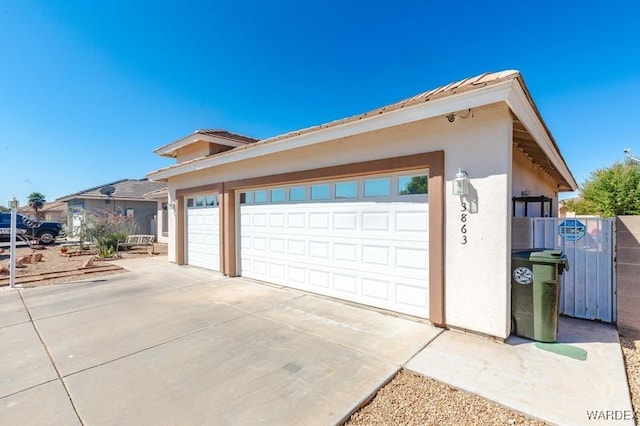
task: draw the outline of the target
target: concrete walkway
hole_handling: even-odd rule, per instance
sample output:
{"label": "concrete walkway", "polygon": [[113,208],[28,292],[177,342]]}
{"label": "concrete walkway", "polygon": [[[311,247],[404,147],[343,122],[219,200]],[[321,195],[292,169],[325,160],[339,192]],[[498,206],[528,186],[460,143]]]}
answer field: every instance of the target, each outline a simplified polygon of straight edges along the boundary
{"label": "concrete walkway", "polygon": [[503,345],[477,336],[437,329],[421,322],[398,317],[292,290],[239,279],[228,279],[216,273],[168,263],[164,257],[118,261],[132,272],[77,283],[14,291],[0,291],[0,417],[6,424],[258,424],[338,424],[391,378],[402,366],[430,377],[476,393],[529,415],[562,424],[585,424],[585,410],[631,410],[622,361],[614,327],[563,319],[561,336],[590,351],[585,363],[538,350],[525,340],[514,339]]}

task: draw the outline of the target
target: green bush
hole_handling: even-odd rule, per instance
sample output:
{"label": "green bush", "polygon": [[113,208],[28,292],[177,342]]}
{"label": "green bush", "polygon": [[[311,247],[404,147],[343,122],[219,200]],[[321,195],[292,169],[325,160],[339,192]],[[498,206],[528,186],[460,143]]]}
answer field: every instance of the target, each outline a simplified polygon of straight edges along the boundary
{"label": "green bush", "polygon": [[97,214],[93,214],[87,218],[88,224],[86,233],[87,239],[97,244],[98,248],[98,253],[107,253],[111,250],[115,253],[118,243],[124,241],[128,235],[135,234],[137,229],[137,225],[135,218],[126,216],[116,212],[104,211]]}

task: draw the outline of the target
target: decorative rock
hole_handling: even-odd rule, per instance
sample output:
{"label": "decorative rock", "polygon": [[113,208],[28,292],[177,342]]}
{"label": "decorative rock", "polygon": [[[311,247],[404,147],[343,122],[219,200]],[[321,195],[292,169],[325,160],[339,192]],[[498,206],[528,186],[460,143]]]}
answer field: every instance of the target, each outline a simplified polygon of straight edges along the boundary
{"label": "decorative rock", "polygon": [[89,258],[83,265],[84,268],[93,267],[94,265],[94,260],[93,258]]}
{"label": "decorative rock", "polygon": [[8,270],[10,269],[5,266],[0,266],[0,275],[4,275],[9,274],[10,271]]}
{"label": "decorative rock", "polygon": [[15,267],[18,268],[26,268],[26,266],[22,260],[23,259],[20,259],[16,261],[16,263]]}
{"label": "decorative rock", "polygon": [[32,262],[41,262],[43,257],[42,253],[34,253],[32,256]]}
{"label": "decorative rock", "polygon": [[23,258],[18,259],[18,263],[28,264],[31,263],[31,255],[25,255],[21,257]]}

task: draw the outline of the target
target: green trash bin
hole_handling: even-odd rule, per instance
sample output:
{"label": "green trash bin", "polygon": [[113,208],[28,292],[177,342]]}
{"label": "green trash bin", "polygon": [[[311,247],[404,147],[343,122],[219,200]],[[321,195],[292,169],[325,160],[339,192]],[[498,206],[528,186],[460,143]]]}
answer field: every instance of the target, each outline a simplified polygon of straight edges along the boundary
{"label": "green trash bin", "polygon": [[565,257],[560,250],[536,249],[518,251],[512,252],[512,273],[511,283],[512,291],[511,295],[512,309],[512,333],[519,336],[542,342],[555,342],[557,337],[558,321],[558,307],[560,290],[558,276],[568,267]]}

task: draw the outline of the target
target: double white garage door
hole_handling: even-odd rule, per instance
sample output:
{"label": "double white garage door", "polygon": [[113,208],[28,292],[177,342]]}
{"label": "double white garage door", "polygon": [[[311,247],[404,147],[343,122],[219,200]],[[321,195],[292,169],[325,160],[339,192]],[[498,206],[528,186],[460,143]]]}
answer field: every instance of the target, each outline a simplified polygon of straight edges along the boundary
{"label": "double white garage door", "polygon": [[240,195],[240,268],[243,276],[416,316],[428,318],[428,201],[426,172],[416,174],[390,175],[252,190]]}
{"label": "double white garage door", "polygon": [[[255,189],[240,193],[239,265],[242,276],[412,315],[428,318],[429,274],[427,172],[410,173]],[[189,264],[220,271],[218,198],[214,194],[187,198],[187,259]]]}

